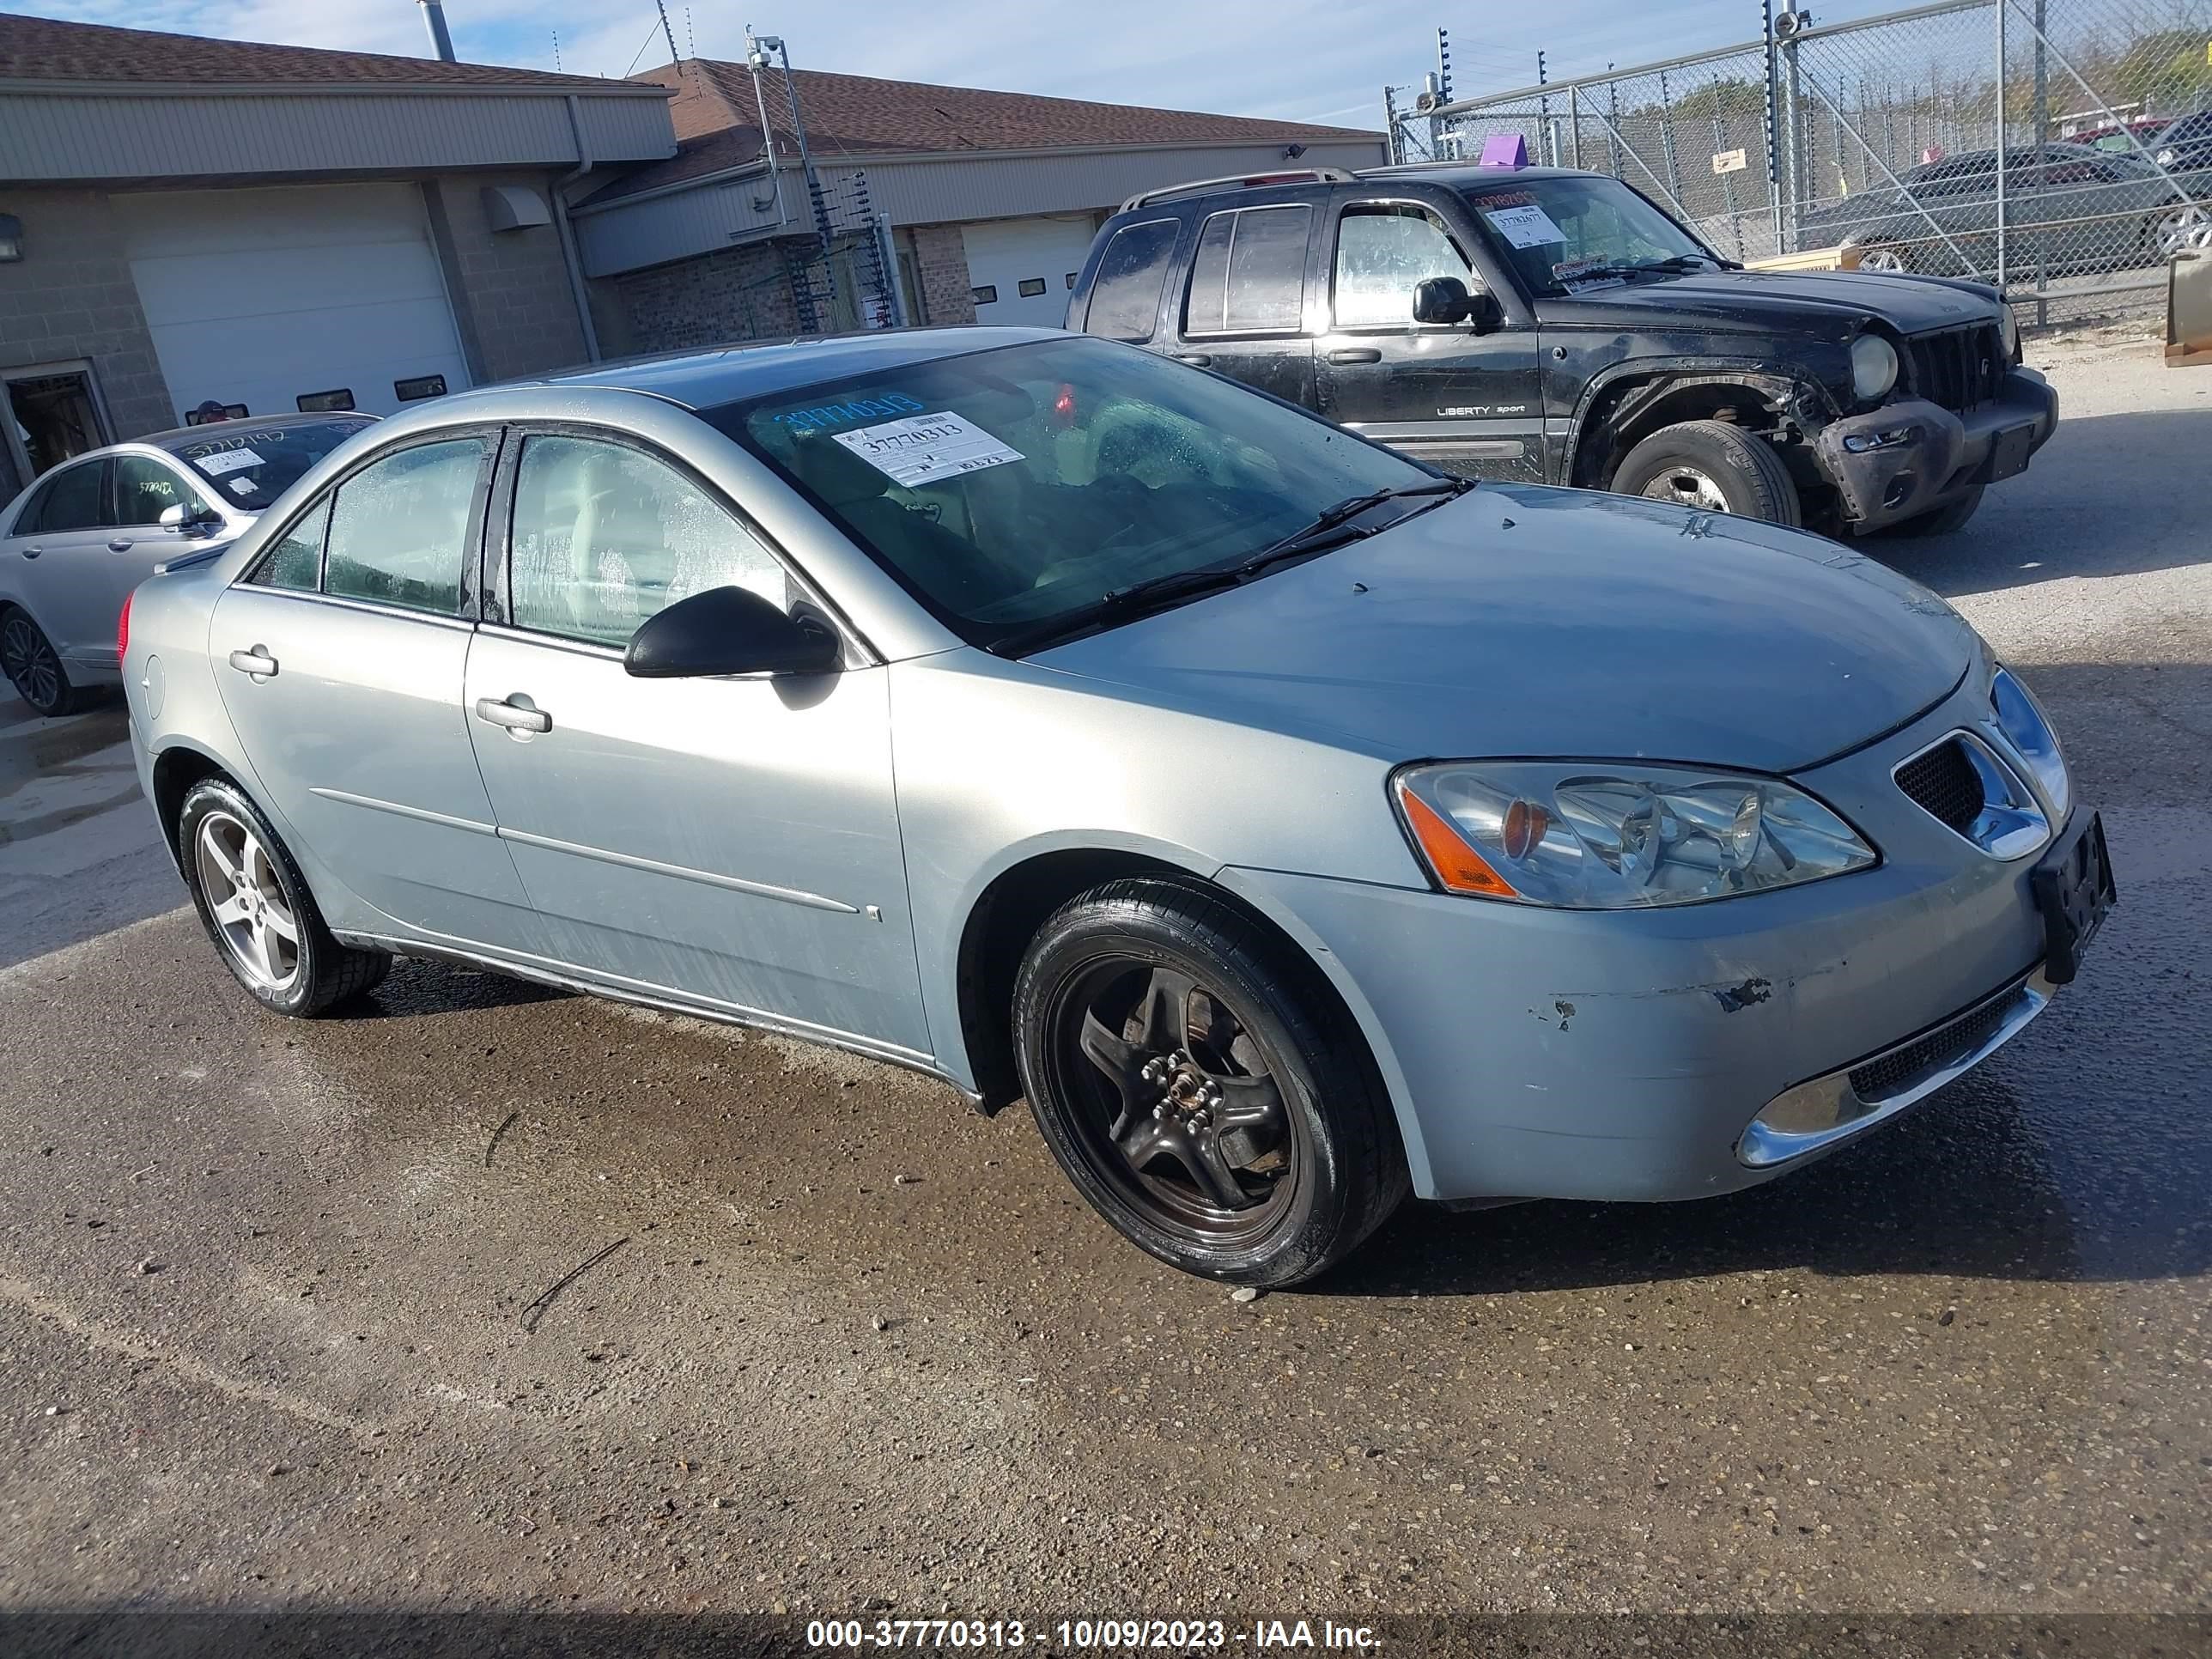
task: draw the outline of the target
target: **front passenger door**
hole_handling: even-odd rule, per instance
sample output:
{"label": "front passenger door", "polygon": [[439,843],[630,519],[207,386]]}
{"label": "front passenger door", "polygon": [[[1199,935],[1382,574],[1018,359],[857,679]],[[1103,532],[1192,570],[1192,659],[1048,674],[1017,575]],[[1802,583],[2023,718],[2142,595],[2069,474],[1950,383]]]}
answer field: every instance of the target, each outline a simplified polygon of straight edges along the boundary
{"label": "front passenger door", "polygon": [[1413,317],[1413,291],[1423,279],[1453,276],[1480,295],[1485,286],[1457,237],[1430,204],[1413,201],[1356,200],[1342,204],[1335,227],[1331,274],[1331,328],[1317,343],[1322,411],[1333,420],[1440,468],[1462,476],[1544,482],[1543,415],[1535,328],[1516,317],[1518,300],[1501,295],[1502,322],[1491,325],[1417,323]]}
{"label": "front passenger door", "polygon": [[549,432],[526,435],[503,490],[513,497],[504,622],[486,621],[470,654],[465,696],[470,729],[496,817],[556,957],[617,988],[656,993],[850,1038],[904,1058],[928,1055],[892,783],[887,671],[848,650],[848,665],[830,674],[645,680],[624,672],[623,648],[638,625],[678,599],[714,586],[744,586],[787,610],[808,601],[779,559],[702,481],[672,459],[611,435]]}

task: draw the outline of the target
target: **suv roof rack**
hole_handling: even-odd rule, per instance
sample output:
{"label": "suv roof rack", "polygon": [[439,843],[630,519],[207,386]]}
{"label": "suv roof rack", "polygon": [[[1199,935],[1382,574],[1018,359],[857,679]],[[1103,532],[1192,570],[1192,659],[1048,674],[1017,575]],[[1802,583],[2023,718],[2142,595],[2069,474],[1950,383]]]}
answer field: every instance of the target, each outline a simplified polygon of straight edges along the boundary
{"label": "suv roof rack", "polygon": [[1133,196],[1126,200],[1119,211],[1126,212],[1169,199],[1228,186],[1253,187],[1298,183],[1340,184],[1357,182],[1354,173],[1340,167],[1324,166],[1313,167],[1236,175],[1190,181]]}

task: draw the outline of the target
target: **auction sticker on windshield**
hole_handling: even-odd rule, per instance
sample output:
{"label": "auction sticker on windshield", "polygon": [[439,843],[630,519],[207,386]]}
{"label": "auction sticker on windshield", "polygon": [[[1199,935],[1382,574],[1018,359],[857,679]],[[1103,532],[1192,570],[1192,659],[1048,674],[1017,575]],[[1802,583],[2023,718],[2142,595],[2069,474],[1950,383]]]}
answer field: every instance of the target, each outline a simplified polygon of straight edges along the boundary
{"label": "auction sticker on windshield", "polygon": [[220,476],[242,468],[260,466],[263,459],[251,448],[235,448],[216,453],[193,457],[194,462],[204,472],[211,476]]}
{"label": "auction sticker on windshield", "polygon": [[902,485],[909,488],[1024,459],[1023,455],[955,412],[946,411],[914,416],[832,435],[836,441]]}
{"label": "auction sticker on windshield", "polygon": [[1564,233],[1540,205],[1528,204],[1486,211],[1484,217],[1514,248],[1522,249],[1564,243],[1566,240]]}

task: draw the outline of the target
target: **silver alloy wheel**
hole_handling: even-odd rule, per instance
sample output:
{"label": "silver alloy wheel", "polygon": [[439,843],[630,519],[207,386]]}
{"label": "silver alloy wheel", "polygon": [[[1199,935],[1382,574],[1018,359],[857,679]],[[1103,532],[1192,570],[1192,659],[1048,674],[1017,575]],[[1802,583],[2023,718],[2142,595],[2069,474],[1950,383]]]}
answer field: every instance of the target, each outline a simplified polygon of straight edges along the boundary
{"label": "silver alloy wheel", "polygon": [[61,696],[60,668],[58,658],[39,629],[28,617],[19,612],[8,617],[0,632],[0,667],[28,703],[41,710],[52,708]]}
{"label": "silver alloy wheel", "polygon": [[1896,274],[1907,273],[1908,266],[1903,252],[1894,247],[1882,246],[1867,249],[1860,257],[1856,270]]}
{"label": "silver alloy wheel", "polygon": [[2203,206],[2192,204],[2166,213],[2156,222],[2154,234],[2157,248],[2161,258],[2169,258],[2185,248],[2212,247],[2212,215]]}
{"label": "silver alloy wheel", "polygon": [[299,921],[269,854],[252,830],[235,816],[212,811],[202,822],[195,843],[198,874],[216,927],[235,962],[253,984],[278,994],[291,987],[300,971]]}
{"label": "silver alloy wheel", "polygon": [[1731,511],[1725,496],[1714,479],[1701,470],[1678,463],[1665,468],[1646,483],[1641,493],[1644,497],[1715,512],[1726,513]]}

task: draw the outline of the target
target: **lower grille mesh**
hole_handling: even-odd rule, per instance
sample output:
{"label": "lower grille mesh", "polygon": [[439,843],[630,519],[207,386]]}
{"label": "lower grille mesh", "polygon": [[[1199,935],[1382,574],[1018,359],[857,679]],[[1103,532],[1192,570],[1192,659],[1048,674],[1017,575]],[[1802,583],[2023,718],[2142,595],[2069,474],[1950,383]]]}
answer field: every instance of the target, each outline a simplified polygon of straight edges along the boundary
{"label": "lower grille mesh", "polygon": [[1850,1071],[1850,1085],[1863,1102],[1874,1105],[1907,1089],[1920,1079],[1981,1045],[2001,1025],[2014,998],[2002,996],[1927,1035]]}
{"label": "lower grille mesh", "polygon": [[1955,738],[1917,757],[1899,768],[1895,775],[1898,786],[1917,805],[1956,832],[1965,834],[1983,810],[1986,800],[1980,776]]}

